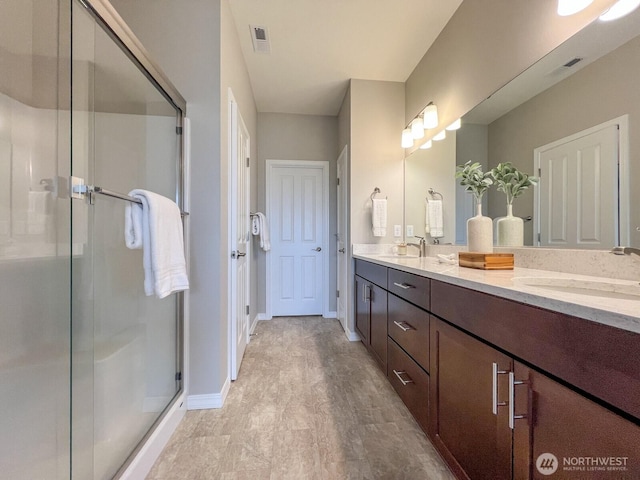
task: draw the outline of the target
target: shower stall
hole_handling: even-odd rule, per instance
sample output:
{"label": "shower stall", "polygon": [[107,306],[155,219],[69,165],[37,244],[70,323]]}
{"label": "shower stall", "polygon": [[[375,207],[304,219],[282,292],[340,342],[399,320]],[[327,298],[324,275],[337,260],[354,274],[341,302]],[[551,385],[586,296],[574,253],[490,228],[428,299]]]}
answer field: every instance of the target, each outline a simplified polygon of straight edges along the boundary
{"label": "shower stall", "polygon": [[[158,69],[106,0],[1,0],[0,5],[0,405],[0,479],[107,479],[119,476],[166,415],[182,397],[184,292],[161,299],[144,296],[142,250],[127,250],[124,241],[125,197],[99,195],[100,188],[124,194],[137,187],[171,197],[184,211],[183,138],[184,99]],[[95,192],[81,196],[77,184],[95,186]]]}

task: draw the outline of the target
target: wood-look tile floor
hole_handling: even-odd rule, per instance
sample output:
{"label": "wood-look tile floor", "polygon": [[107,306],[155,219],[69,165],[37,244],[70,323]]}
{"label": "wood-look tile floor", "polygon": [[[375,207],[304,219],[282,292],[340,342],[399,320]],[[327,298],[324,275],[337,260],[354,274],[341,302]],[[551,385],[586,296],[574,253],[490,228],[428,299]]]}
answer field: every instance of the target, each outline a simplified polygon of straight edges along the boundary
{"label": "wood-look tile floor", "polygon": [[328,479],[450,480],[454,478],[362,344],[347,340],[338,321],[316,317],[283,317],[259,323],[246,351],[238,379],[232,384],[223,409],[188,411],[146,480],[195,480]]}

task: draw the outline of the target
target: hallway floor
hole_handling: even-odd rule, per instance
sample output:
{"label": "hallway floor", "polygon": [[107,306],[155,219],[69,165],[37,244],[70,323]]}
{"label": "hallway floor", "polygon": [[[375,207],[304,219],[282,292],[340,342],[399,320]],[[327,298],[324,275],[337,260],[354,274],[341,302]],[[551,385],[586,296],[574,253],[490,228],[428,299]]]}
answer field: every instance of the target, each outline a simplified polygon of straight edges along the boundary
{"label": "hallway floor", "polygon": [[314,317],[283,317],[259,323],[246,351],[238,380],[233,383],[223,409],[189,411],[151,471],[146,480],[195,480],[328,479],[450,480],[454,478],[362,344],[347,340],[338,321]]}

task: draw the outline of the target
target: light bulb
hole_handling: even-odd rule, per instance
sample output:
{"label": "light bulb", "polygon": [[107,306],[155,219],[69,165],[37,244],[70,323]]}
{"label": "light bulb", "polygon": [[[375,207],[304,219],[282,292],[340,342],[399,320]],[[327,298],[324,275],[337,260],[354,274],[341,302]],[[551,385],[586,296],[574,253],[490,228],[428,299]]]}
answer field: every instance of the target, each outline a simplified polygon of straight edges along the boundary
{"label": "light bulb", "polygon": [[439,122],[438,117],[437,106],[434,104],[430,104],[425,108],[424,113],[424,128],[427,129],[436,128]]}
{"label": "light bulb", "polygon": [[428,141],[424,143],[424,144],[420,146],[420,149],[427,150],[425,149],[430,149],[432,146],[432,140],[428,140]]}
{"label": "light bulb", "polygon": [[615,4],[601,15],[600,15],[599,19],[603,21],[608,21],[615,20],[624,16],[630,13],[637,8],[640,4],[640,0],[618,0]]}
{"label": "light bulb", "polygon": [[447,128],[445,129],[451,131],[459,129],[461,126],[461,120],[459,117],[458,119],[448,126]]}
{"label": "light bulb", "polygon": [[419,116],[412,121],[410,126],[411,130],[412,137],[415,139],[420,139],[424,137],[424,126],[422,118]]}
{"label": "light bulb", "polygon": [[589,6],[594,0],[558,0],[558,6],[557,11],[558,15],[563,16],[569,16],[579,12]]}
{"label": "light bulb", "polygon": [[433,137],[433,140],[437,141],[444,140],[446,137],[446,130],[442,130],[442,131],[437,134],[437,135]]}
{"label": "light bulb", "polygon": [[402,139],[401,144],[402,148],[409,148],[413,146],[413,137],[410,128],[407,128],[402,131]]}

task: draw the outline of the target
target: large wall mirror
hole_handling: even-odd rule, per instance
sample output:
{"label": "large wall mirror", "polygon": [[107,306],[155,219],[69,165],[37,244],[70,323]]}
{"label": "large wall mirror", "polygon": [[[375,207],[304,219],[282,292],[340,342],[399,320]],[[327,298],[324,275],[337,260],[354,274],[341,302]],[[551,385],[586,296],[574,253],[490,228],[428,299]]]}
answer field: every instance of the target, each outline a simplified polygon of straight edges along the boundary
{"label": "large wall mirror", "polygon": [[[425,231],[426,199],[439,198],[428,190],[439,193],[443,200],[444,227],[438,242],[445,244],[466,244],[466,220],[474,214],[473,198],[456,184],[455,166],[470,160],[480,162],[486,171],[501,162],[511,162],[521,171],[541,177],[540,185],[527,191],[513,202],[513,214],[525,218],[524,246],[606,249],[618,244],[640,247],[640,189],[634,187],[634,179],[640,179],[640,9],[626,17],[612,22],[595,21],[546,56],[464,116],[460,130],[448,133],[445,140],[433,143],[432,149],[414,151],[405,161],[405,223],[420,237]],[[506,215],[506,196],[493,187],[483,200],[485,215],[495,218]],[[430,244],[434,239],[427,235]]]}

